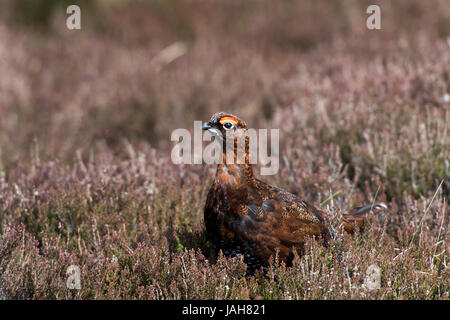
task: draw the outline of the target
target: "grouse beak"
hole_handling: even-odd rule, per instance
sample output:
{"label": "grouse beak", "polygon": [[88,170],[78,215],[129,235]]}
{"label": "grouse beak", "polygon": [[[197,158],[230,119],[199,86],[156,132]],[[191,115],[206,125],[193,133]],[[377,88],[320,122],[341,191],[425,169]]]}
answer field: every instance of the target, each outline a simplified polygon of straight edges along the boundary
{"label": "grouse beak", "polygon": [[202,129],[203,130],[208,130],[212,128],[213,127],[208,124],[210,123],[205,122],[204,124],[203,122]]}
{"label": "grouse beak", "polygon": [[202,130],[206,130],[210,132],[212,135],[217,137],[221,140],[223,139],[222,134],[218,128],[213,124],[210,123],[212,122],[204,122],[202,126]]}

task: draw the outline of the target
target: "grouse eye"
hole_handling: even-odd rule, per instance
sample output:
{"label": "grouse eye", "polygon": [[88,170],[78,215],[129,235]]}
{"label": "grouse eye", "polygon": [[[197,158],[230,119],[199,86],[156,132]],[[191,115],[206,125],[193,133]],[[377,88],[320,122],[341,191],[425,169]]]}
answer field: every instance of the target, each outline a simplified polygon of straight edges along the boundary
{"label": "grouse eye", "polygon": [[232,123],[228,122],[227,122],[223,125],[226,130],[229,130],[233,128],[234,126]]}

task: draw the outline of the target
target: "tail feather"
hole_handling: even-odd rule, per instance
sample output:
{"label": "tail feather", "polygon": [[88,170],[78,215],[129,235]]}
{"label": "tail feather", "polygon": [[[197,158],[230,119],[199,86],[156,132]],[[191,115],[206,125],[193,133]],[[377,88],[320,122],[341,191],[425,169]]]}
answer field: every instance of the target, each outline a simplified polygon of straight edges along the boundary
{"label": "tail feather", "polygon": [[352,234],[357,230],[361,230],[364,226],[366,221],[370,218],[371,214],[376,215],[387,209],[387,206],[383,203],[377,203],[379,204],[369,205],[352,209],[348,214],[344,214],[342,218],[342,223],[346,232]]}

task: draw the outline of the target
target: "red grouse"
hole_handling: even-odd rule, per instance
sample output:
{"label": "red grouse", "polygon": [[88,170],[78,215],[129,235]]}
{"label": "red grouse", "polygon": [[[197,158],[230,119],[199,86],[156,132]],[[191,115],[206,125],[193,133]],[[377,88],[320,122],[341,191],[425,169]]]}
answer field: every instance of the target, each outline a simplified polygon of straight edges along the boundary
{"label": "red grouse", "polygon": [[[247,273],[252,274],[256,270],[261,268],[266,269],[271,258],[278,252],[278,259],[290,265],[294,257],[293,249],[301,255],[304,242],[309,237],[313,237],[323,239],[325,244],[330,235],[326,220],[327,214],[294,195],[282,189],[269,185],[258,179],[253,174],[252,165],[249,160],[249,140],[246,123],[233,115],[220,112],[214,114],[209,121],[203,124],[202,129],[207,130],[220,139],[223,144],[223,161],[218,165],[214,182],[209,191],[204,210],[204,218],[208,237],[215,255],[221,249],[226,257],[232,257],[241,253],[247,266]],[[346,232],[351,233],[357,228],[361,228],[370,212],[381,211],[387,207],[383,204],[376,204],[355,209],[343,217],[342,223]],[[245,163],[239,164],[238,153],[237,143],[238,139],[244,139],[245,143],[244,157]],[[234,159],[233,164],[227,163],[227,149],[230,145]]]}

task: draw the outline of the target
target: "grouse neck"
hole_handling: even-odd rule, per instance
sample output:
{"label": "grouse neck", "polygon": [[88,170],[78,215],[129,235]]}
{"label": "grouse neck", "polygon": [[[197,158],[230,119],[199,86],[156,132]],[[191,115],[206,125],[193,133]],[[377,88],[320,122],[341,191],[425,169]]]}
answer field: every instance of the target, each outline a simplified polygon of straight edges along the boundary
{"label": "grouse neck", "polygon": [[[236,150],[227,158],[226,151],[223,152],[222,157],[222,163],[218,164],[216,174],[216,179],[219,183],[236,187],[249,184],[254,179],[253,172],[252,164],[250,163],[248,149],[247,149],[244,155],[244,161],[239,161]],[[243,162],[245,163],[238,163]]]}

